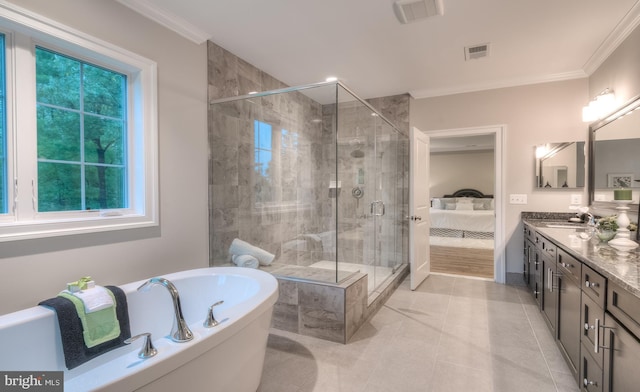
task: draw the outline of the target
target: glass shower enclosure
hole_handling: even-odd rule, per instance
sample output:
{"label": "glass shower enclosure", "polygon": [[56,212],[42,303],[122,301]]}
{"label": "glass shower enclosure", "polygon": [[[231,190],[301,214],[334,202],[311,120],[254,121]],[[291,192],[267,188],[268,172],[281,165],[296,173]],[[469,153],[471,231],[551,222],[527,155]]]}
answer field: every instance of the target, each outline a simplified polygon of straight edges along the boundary
{"label": "glass shower enclosure", "polygon": [[227,265],[232,261],[228,251],[232,241],[237,238],[276,255],[273,263],[259,267],[280,277],[338,284],[358,272],[367,274],[369,294],[374,291],[395,273],[399,266],[407,261],[405,213],[407,209],[408,140],[398,129],[366,102],[358,97],[339,81],[281,89],[212,101],[209,113],[213,127],[210,139],[210,229],[211,237],[210,265]]}

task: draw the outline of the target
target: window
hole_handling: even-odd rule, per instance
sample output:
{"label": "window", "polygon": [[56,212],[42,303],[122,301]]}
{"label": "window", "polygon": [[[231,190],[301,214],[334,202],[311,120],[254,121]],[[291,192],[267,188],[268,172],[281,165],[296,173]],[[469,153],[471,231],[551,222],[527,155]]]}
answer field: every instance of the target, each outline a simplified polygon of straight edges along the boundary
{"label": "window", "polygon": [[126,76],[103,68],[99,67],[38,47],[36,52],[37,139],[38,161],[38,212],[125,208],[129,199],[126,194]]}
{"label": "window", "polygon": [[276,206],[282,209],[285,205],[290,207],[297,202],[297,196],[295,182],[298,175],[298,134],[285,129],[274,130],[272,125],[258,120],[254,120],[254,192],[255,202],[261,206]]}
{"label": "window", "polygon": [[255,151],[254,155],[255,165],[255,178],[254,185],[255,201],[258,203],[270,202],[274,201],[274,187],[277,183],[275,176],[277,171],[274,164],[273,158],[272,127],[270,124],[255,120],[254,123],[254,140]]}
{"label": "window", "polygon": [[152,226],[158,224],[157,183],[156,65],[151,61],[48,20],[12,10],[13,5],[0,5],[0,29],[3,34],[0,61],[0,241]]}

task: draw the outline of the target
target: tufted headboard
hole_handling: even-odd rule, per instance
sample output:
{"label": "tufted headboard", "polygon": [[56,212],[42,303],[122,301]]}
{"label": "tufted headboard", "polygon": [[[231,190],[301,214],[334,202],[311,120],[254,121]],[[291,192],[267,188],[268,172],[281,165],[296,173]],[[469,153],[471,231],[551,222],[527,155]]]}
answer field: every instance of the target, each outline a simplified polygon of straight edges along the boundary
{"label": "tufted headboard", "polygon": [[458,190],[452,194],[450,195],[444,195],[444,198],[465,197],[480,198],[493,198],[493,195],[485,195],[481,192],[477,190],[473,189],[465,188],[467,189],[462,189]]}

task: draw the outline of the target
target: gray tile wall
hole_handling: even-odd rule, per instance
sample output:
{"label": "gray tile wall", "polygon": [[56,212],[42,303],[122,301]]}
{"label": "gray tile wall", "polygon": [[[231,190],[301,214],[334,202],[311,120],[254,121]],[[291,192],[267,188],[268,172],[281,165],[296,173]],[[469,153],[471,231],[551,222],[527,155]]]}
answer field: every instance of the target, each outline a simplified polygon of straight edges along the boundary
{"label": "gray tile wall", "polygon": [[[209,139],[210,143],[209,176],[210,265],[220,265],[229,262],[228,249],[233,238],[241,238],[276,254],[279,262],[300,265],[308,265],[319,260],[334,260],[336,255],[309,238],[300,239],[300,233],[331,233],[335,228],[335,199],[327,197],[330,179],[335,179],[336,162],[334,126],[328,119],[332,119],[334,109],[329,105],[322,106],[299,93],[290,93],[261,99],[260,105],[243,102],[215,105],[214,110],[209,110]],[[253,116],[258,116],[298,134],[298,151],[287,154],[288,161],[283,163],[279,193],[287,199],[295,202],[298,207],[283,211],[255,210],[255,196],[261,191],[251,180],[253,169]],[[208,42],[209,100],[287,87],[283,83],[213,43]],[[408,142],[400,137],[398,146],[387,144],[383,158],[386,167],[395,168],[390,172],[381,172],[385,184],[384,192],[394,193],[383,197],[397,202],[387,205],[386,219],[390,219],[398,209],[404,217],[408,211]],[[379,236],[383,260],[408,260],[408,221],[397,220],[385,223]],[[407,135],[409,131],[409,94],[371,99],[370,103]],[[372,253],[375,249],[372,236],[342,236],[339,242],[341,261],[360,263],[373,261]],[[339,138],[370,134],[374,126],[368,110],[340,108]],[[341,230],[348,231],[355,227],[354,223],[368,208],[369,203],[363,198],[357,209],[355,198],[341,197],[339,211]],[[339,159],[341,179],[354,180],[357,175],[349,149],[338,149],[348,155]],[[351,192],[353,183],[344,182],[342,192]],[[372,141],[367,141],[363,148],[366,154],[373,149]],[[358,130],[353,124],[371,122],[370,130],[365,125]],[[373,181],[368,181],[370,189],[366,194],[373,195]],[[365,168],[365,182],[368,173],[374,172],[374,167]],[[320,115],[323,119],[323,127],[314,122]]]}
{"label": "gray tile wall", "polygon": [[[323,139],[327,139],[319,123],[311,120],[322,117],[322,106],[299,93],[289,93],[257,99],[253,102],[243,101],[214,105],[209,112],[209,131],[210,155],[209,159],[210,217],[210,265],[220,265],[229,262],[228,249],[233,238],[240,238],[275,254],[279,262],[308,266],[313,260],[321,257],[311,241],[300,240],[299,233],[319,233],[331,230],[331,220],[334,214],[325,208],[319,208],[320,190],[321,173],[318,169],[318,162],[327,162],[322,156]],[[296,135],[297,148],[280,155],[280,180],[273,191],[293,207],[272,209],[266,208],[256,208],[257,197],[266,190],[252,180],[254,170],[254,118],[271,123]],[[208,46],[209,88],[209,98],[213,99],[247,94],[252,91],[263,91],[286,87],[284,84],[209,41]]]}
{"label": "gray tile wall", "polygon": [[[219,105],[209,111],[209,205],[210,265],[221,265],[229,262],[228,249],[233,238],[241,238],[276,254],[279,262],[306,266],[317,260],[335,260],[335,254],[319,248],[306,238],[300,248],[299,233],[321,233],[335,230],[335,199],[327,197],[331,179],[335,180],[336,159],[334,126],[331,122],[335,108],[328,105],[323,106],[298,93],[261,98],[258,104],[245,101]],[[382,295],[369,307],[367,297],[367,276],[360,276],[341,285],[322,285],[279,278],[280,297],[274,309],[273,327],[333,341],[345,343],[366,319],[372,315],[397,284],[389,285],[388,293]],[[296,207],[285,211],[255,210],[256,197],[261,191],[251,179],[254,171],[254,136],[253,121],[256,116],[297,134],[297,151],[290,151],[283,162],[279,192],[284,199],[295,201]],[[287,87],[281,82],[210,41],[208,47],[209,100]],[[395,202],[387,206],[387,217],[401,209],[403,217],[408,214],[408,177],[409,159],[408,139],[400,138],[395,146],[390,140],[379,144],[385,152],[379,159],[394,170],[381,172],[385,192],[393,193]],[[408,261],[408,221],[397,220],[388,224],[380,235],[385,260]],[[404,136],[409,134],[409,96],[405,95],[372,99],[370,103],[398,127]],[[374,247],[371,235],[356,237],[342,236],[340,242],[341,257],[348,262],[362,262],[370,258]],[[356,132],[355,121],[371,120],[370,112],[342,108],[341,137],[364,136],[375,128]],[[345,204],[340,206],[341,228],[348,231],[367,205],[356,208],[355,199],[343,197]],[[359,167],[365,168],[365,178],[374,168],[353,165],[350,148],[343,151],[347,155],[340,158],[340,176],[353,180]],[[373,154],[373,143],[368,139],[362,146],[365,154]],[[341,192],[351,192],[352,187],[345,182]],[[395,283],[406,273],[406,269],[396,275]],[[373,182],[369,181],[370,188],[366,194],[373,194]],[[321,125],[313,120],[320,116],[323,120]]]}

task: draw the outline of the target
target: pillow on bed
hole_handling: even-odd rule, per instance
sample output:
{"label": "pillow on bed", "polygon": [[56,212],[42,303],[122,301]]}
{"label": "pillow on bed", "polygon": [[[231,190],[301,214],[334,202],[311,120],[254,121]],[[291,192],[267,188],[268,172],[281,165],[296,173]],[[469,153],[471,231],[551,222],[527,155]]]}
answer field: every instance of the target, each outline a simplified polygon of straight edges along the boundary
{"label": "pillow on bed", "polygon": [[471,210],[475,209],[472,207],[474,207],[472,203],[464,202],[458,202],[460,203],[456,203],[456,210]]}
{"label": "pillow on bed", "polygon": [[457,199],[456,197],[456,202],[459,203],[471,203],[475,200],[476,200],[475,198],[467,197],[458,197]]}
{"label": "pillow on bed", "polygon": [[456,210],[457,208],[457,203],[449,202],[448,203],[444,203],[446,211],[447,210]]}
{"label": "pillow on bed", "polygon": [[[448,203],[452,203],[455,205],[457,199],[453,198],[432,198],[432,208],[437,209],[446,209]],[[449,209],[455,209],[455,206],[454,207]]]}
{"label": "pillow on bed", "polygon": [[481,199],[477,199],[473,201],[473,204],[474,210],[493,210],[493,199],[489,198],[485,198]]}

